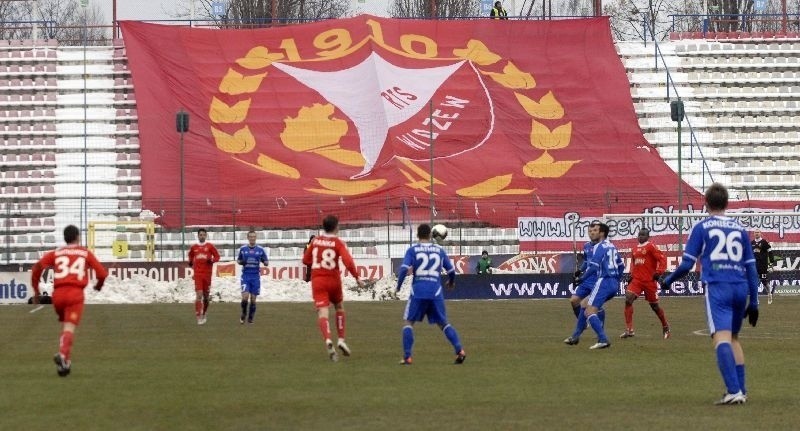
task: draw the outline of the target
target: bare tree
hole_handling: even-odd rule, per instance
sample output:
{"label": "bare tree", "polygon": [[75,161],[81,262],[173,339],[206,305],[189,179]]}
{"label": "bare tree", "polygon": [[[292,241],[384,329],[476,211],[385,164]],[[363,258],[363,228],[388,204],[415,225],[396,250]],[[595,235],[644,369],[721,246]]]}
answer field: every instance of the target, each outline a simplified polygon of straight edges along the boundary
{"label": "bare tree", "polygon": [[[0,0],[0,19],[12,25],[2,29],[2,37],[7,38],[43,38],[57,39],[63,44],[81,44],[85,41],[89,44],[102,44],[107,43],[110,27],[105,25],[104,16],[97,5],[81,7],[78,0],[56,0],[16,1]],[[34,35],[34,28],[39,32]]]}
{"label": "bare tree", "polygon": [[[655,40],[660,41],[668,38],[669,32],[673,30],[673,24],[679,27],[683,26],[687,29],[675,29],[675,31],[697,31],[701,29],[704,16],[704,0],[687,0],[680,2],[673,0],[612,0],[604,4],[603,13],[611,17],[611,27],[616,40]],[[679,15],[692,15],[684,17]],[[679,21],[673,23],[675,19]],[[675,15],[679,17],[670,16]]]}
{"label": "bare tree", "polygon": [[[229,0],[223,15],[217,17],[212,9],[212,0],[199,0],[194,2],[197,9],[193,11],[183,3],[177,6],[175,10],[170,13],[173,17],[184,19],[191,18],[208,21],[213,25],[226,28],[237,28],[262,27],[280,24],[303,22],[345,17],[350,13],[350,0]],[[275,14],[273,15],[273,1]]]}
{"label": "bare tree", "polygon": [[478,1],[460,0],[393,0],[389,7],[389,13],[391,17],[408,18],[424,18],[428,17],[447,18],[472,17],[480,16],[480,5]]}

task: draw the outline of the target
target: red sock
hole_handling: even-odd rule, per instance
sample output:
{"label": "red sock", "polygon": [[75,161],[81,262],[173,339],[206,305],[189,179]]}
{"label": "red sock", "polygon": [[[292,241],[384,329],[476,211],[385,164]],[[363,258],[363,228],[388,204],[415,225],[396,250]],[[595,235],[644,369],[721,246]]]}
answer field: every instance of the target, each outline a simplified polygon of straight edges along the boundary
{"label": "red sock", "polygon": [[663,327],[665,327],[669,326],[668,322],[667,322],[665,314],[663,309],[659,308],[657,312],[656,310],[656,313],[661,322]]}
{"label": "red sock", "polygon": [[626,304],[624,310],[625,321],[626,325],[626,329],[629,331],[633,331],[633,305],[631,304]]}
{"label": "red sock", "polygon": [[202,301],[196,300],[195,303],[195,312],[198,317],[202,314],[203,314],[203,306]]}
{"label": "red sock", "polygon": [[73,332],[67,331],[63,331],[60,338],[59,343],[59,352],[66,360],[70,360],[71,348],[73,343],[73,339],[74,335]]}
{"label": "red sock", "polygon": [[209,306],[210,300],[210,298],[206,297],[204,297],[203,302],[202,300],[203,305],[202,309],[203,315],[207,314],[207,310]]}
{"label": "red sock", "polygon": [[338,338],[343,340],[345,337],[345,311],[336,311],[336,322]]}
{"label": "red sock", "polygon": [[318,325],[321,332],[324,340],[330,339],[330,330],[328,318],[320,317],[318,319]]}

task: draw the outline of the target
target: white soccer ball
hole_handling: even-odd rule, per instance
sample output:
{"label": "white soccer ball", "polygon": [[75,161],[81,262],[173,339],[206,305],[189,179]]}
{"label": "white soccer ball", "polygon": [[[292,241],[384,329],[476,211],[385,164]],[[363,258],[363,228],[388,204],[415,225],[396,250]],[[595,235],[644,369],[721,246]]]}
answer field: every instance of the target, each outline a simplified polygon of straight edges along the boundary
{"label": "white soccer ball", "polygon": [[438,241],[441,241],[445,239],[448,235],[448,231],[447,227],[442,224],[437,224],[432,227],[432,237]]}

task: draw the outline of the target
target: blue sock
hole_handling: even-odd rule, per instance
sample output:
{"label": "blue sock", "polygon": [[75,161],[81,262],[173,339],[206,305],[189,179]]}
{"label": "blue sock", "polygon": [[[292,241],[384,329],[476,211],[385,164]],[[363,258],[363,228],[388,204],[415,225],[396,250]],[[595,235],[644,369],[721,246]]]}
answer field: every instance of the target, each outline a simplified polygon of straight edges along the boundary
{"label": "blue sock", "polygon": [[586,319],[591,326],[593,330],[597,333],[598,337],[598,342],[604,343],[608,343],[608,340],[603,328],[603,324],[597,314],[592,314]]}
{"label": "blue sock", "polygon": [[253,320],[256,310],[256,304],[255,302],[251,302],[249,308],[249,313],[248,320],[251,321]]}
{"label": "blue sock", "polygon": [[728,393],[733,394],[738,393],[741,389],[738,378],[734,356],[730,342],[722,342],[716,346],[717,363]]}
{"label": "blue sock", "polygon": [[244,319],[246,315],[247,312],[248,300],[242,300],[241,303],[241,307],[242,311],[241,314],[241,318]]}
{"label": "blue sock", "polygon": [[605,322],[606,314],[604,309],[599,309],[597,314],[600,319],[600,320],[604,327]]}
{"label": "blue sock", "polygon": [[741,390],[743,394],[747,393],[746,389],[745,380],[745,366],[746,365],[742,364],[741,365],[737,364],[736,367],[736,372]]}
{"label": "blue sock", "polygon": [[585,313],[585,308],[581,307],[578,316],[575,329],[572,336],[574,338],[580,338],[580,337],[585,329],[587,324]]}
{"label": "blue sock", "polygon": [[413,328],[410,326],[404,326],[402,330],[402,338],[404,354],[404,359],[409,359],[412,355],[412,350],[414,342],[414,337]]}
{"label": "blue sock", "polygon": [[461,352],[462,348],[457,331],[450,324],[446,324],[442,330],[447,339],[451,343],[454,348],[456,354]]}

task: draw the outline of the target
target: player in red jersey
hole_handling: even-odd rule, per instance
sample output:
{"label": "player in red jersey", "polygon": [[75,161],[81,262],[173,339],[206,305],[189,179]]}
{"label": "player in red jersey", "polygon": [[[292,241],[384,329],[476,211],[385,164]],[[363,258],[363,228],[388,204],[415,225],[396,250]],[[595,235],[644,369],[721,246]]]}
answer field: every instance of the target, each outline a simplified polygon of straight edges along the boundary
{"label": "player in red jersey", "polygon": [[197,232],[198,243],[192,245],[188,255],[189,265],[194,269],[193,277],[195,285],[196,298],[195,303],[195,312],[198,326],[206,323],[206,317],[209,304],[212,275],[213,263],[220,261],[220,256],[214,245],[206,241],[207,237],[207,230],[201,227]]}
{"label": "player in red jersey", "polygon": [[71,368],[71,351],[75,330],[82,316],[84,305],[84,289],[88,284],[90,276],[89,269],[93,270],[97,281],[93,289],[100,291],[108,274],[107,270],[101,265],[92,252],[80,245],[80,233],[77,227],[69,224],[64,230],[64,239],[67,245],[46,253],[32,268],[32,286],[34,293],[33,303],[39,304],[39,284],[44,268],[54,268],[53,278],[54,282],[52,298],[54,308],[62,325],[62,331],[59,342],[59,352],[55,354],[54,359],[57,366],[58,375],[63,377],[69,375]]}
{"label": "player in red jersey", "polygon": [[620,338],[634,337],[633,316],[633,302],[643,293],[651,308],[660,320],[662,325],[664,339],[670,338],[670,328],[663,309],[659,306],[658,297],[658,280],[666,269],[666,257],[659,248],[649,241],[650,230],[643,228],[638,233],[638,243],[633,249],[631,255],[631,261],[630,280],[626,290],[626,300],[624,312],[626,327],[625,332],[621,334]]}
{"label": "player in red jersey", "polygon": [[329,305],[333,304],[335,309],[336,323],[338,339],[337,346],[344,356],[350,356],[351,352],[345,341],[345,312],[343,305],[342,281],[339,266],[340,259],[349,273],[356,279],[359,286],[363,288],[363,283],[359,278],[353,259],[344,242],[337,237],[338,231],[338,217],[329,214],[323,220],[324,233],[315,236],[306,249],[303,258],[303,264],[311,267],[311,283],[313,299],[317,310],[318,324],[324,340],[329,357],[333,361],[338,361],[338,356],[330,335],[329,314]]}

